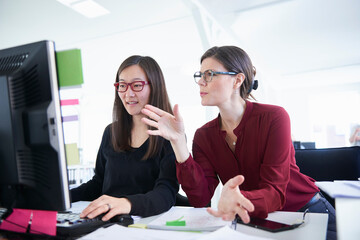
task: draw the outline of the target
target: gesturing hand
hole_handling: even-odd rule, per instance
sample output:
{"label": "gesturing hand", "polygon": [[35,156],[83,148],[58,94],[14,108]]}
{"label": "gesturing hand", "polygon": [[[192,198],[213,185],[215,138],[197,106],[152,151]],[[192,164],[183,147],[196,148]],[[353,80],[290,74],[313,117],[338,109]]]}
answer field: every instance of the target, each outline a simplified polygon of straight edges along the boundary
{"label": "gesturing hand", "polygon": [[178,104],[176,104],[173,109],[174,115],[171,114],[151,105],[146,105],[144,109],[143,108],[141,112],[150,118],[142,118],[142,121],[148,125],[153,127],[158,130],[149,130],[146,132],[150,135],[157,135],[161,136],[170,141],[176,141],[185,134],[184,131],[184,127],[183,120],[179,112]]}
{"label": "gesturing hand", "polygon": [[222,217],[223,220],[229,221],[234,219],[236,214],[239,215],[243,222],[248,223],[250,219],[248,212],[254,211],[254,206],[251,201],[244,197],[241,193],[239,187],[243,183],[244,179],[243,175],[238,175],[227,182],[224,186],[222,190],[218,205],[218,209],[217,211],[210,208],[206,209],[210,214],[216,217]]}
{"label": "gesturing hand", "polygon": [[129,200],[125,198],[119,198],[113,197],[106,195],[102,195],[102,196],[92,202],[84,209],[80,215],[80,217],[84,218],[87,217],[91,219],[103,213],[107,213],[101,220],[106,221],[119,214],[126,214],[130,213],[131,208],[131,204]]}

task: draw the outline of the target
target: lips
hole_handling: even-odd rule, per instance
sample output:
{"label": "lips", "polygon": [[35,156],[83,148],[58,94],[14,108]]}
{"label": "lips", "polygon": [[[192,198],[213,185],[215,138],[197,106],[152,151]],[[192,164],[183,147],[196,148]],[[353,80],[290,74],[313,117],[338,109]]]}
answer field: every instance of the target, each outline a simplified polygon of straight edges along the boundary
{"label": "lips", "polygon": [[127,101],[126,103],[129,105],[134,105],[138,103],[137,101]]}
{"label": "lips", "polygon": [[204,92],[200,92],[200,96],[202,97],[208,94],[209,93]]}

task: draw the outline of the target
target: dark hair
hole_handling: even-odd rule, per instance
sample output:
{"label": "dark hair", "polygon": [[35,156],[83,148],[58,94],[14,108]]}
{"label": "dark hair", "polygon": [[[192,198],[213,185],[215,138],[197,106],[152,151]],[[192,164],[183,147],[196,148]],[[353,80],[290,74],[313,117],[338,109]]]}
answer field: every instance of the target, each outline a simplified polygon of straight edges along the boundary
{"label": "dark hair", "polygon": [[[150,84],[148,85],[151,89],[149,99],[149,104],[157,107],[167,112],[172,113],[172,109],[170,103],[166,89],[164,77],[161,69],[157,62],[152,57],[135,55],[126,59],[120,66],[116,75],[116,82],[118,82],[120,73],[126,68],[133,65],[137,65],[143,69]],[[113,110],[112,136],[112,144],[114,149],[119,152],[126,151],[131,149],[131,131],[133,126],[132,117],[126,110],[116,90],[115,92],[115,98]],[[148,149],[143,158],[144,160],[156,155],[159,152],[164,140],[162,137],[150,135]],[[151,126],[149,129],[153,129]]]}
{"label": "dark hair", "polygon": [[257,88],[257,80],[253,80],[256,74],[256,69],[252,64],[251,60],[245,51],[238,47],[234,46],[228,46],[216,47],[216,46],[209,49],[202,55],[200,63],[202,63],[204,59],[211,57],[215,58],[218,61],[227,69],[227,71],[238,73],[244,73],[245,77],[244,81],[240,88],[240,96],[245,100],[249,98],[249,96],[254,99],[256,99],[250,94],[251,90]]}

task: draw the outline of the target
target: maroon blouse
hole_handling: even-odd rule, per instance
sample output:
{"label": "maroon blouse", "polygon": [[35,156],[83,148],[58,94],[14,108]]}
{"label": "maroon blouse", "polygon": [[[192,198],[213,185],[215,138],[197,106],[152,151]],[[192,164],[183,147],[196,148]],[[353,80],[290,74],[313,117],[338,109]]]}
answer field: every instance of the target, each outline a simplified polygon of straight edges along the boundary
{"label": "maroon blouse", "polygon": [[295,160],[295,152],[292,144],[290,122],[287,112],[281,107],[246,101],[246,108],[240,124],[233,130],[237,138],[234,154],[225,141],[226,132],[221,130],[219,123],[221,119],[220,115],[197,130],[193,140],[193,158],[191,154],[185,163],[177,164],[177,177],[191,204],[196,207],[204,207],[209,203],[220,180],[224,184],[233,177],[240,174],[245,177],[245,181],[240,187],[241,193],[255,205],[255,211],[249,215],[266,218],[268,213],[278,210],[291,211],[297,211],[306,204],[319,189],[315,185],[314,180],[300,172]]}

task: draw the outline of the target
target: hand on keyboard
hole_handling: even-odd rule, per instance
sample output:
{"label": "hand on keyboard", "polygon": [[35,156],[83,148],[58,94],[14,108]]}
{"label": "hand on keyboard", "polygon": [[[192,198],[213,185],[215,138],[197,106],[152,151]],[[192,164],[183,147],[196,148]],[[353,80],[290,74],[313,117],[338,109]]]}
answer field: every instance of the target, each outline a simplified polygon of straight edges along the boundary
{"label": "hand on keyboard", "polygon": [[61,236],[78,236],[89,233],[101,227],[105,227],[116,223],[121,225],[126,226],[133,224],[133,220],[130,215],[124,214],[117,215],[109,221],[101,221],[102,218],[106,213],[101,214],[96,217],[92,219],[86,218],[80,218],[80,213],[70,213],[72,212],[63,213],[59,212],[57,216],[57,234]]}

